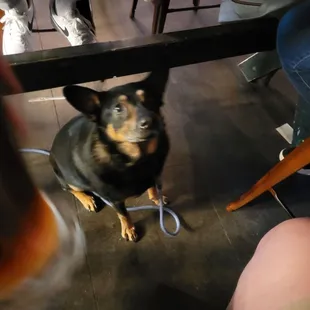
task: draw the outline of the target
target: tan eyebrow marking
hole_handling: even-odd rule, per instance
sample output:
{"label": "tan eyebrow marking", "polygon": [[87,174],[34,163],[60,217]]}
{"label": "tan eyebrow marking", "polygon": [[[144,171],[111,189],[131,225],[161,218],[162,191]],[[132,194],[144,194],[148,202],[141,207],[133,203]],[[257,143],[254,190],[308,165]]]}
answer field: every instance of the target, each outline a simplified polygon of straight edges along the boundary
{"label": "tan eyebrow marking", "polygon": [[139,99],[139,100],[143,102],[145,99],[145,95],[144,97],[145,93],[143,90],[138,90],[137,89],[136,94]]}
{"label": "tan eyebrow marking", "polygon": [[124,103],[128,101],[128,97],[125,95],[121,95],[118,97],[118,101],[121,103]]}
{"label": "tan eyebrow marking", "polygon": [[93,94],[90,96],[91,101],[90,99],[91,102],[90,103],[94,102],[95,104],[100,105],[100,101],[98,96]]}

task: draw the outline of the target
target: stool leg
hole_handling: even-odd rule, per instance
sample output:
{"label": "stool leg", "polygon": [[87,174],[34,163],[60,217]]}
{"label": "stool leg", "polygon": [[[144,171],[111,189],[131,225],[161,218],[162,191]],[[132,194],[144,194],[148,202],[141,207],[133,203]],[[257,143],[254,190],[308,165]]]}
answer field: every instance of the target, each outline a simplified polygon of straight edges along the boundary
{"label": "stool leg", "polygon": [[157,33],[163,33],[164,28],[166,20],[166,17],[168,12],[170,1],[171,0],[163,0],[160,11],[159,18]]}
{"label": "stool leg", "polygon": [[[198,7],[200,4],[200,0],[193,0],[193,3],[194,7]],[[197,12],[199,10],[197,8],[193,11]]]}
{"label": "stool leg", "polygon": [[161,6],[160,4],[154,4],[153,20],[152,25],[152,34],[156,34],[157,32],[159,17]]}
{"label": "stool leg", "polygon": [[137,7],[138,1],[139,0],[133,0],[131,12],[130,17],[132,20],[135,16],[135,12]]}
{"label": "stool leg", "polygon": [[226,207],[227,211],[233,211],[241,207],[250,202],[259,196],[266,191],[270,190],[274,186],[283,180],[302,168],[310,163],[310,137],[298,147],[288,155],[280,162],[275,166],[263,177],[247,192],[240,197],[237,201],[231,203]]}

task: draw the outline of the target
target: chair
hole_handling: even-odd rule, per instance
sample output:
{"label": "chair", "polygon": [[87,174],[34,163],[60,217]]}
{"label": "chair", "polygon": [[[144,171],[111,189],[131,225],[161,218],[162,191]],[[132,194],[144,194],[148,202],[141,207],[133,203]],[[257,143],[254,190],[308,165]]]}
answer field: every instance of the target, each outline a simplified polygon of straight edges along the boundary
{"label": "chair", "polygon": [[310,163],[310,138],[308,138],[299,146],[274,167],[254,185],[249,191],[244,194],[237,200],[231,203],[227,207],[227,211],[232,211],[236,210],[241,207],[250,202],[265,192],[270,191],[274,196],[274,192],[272,188],[274,186],[294,173]]}
{"label": "chair", "polygon": [[[219,14],[219,21],[221,24],[225,24],[233,22],[241,22],[244,20],[250,20],[272,16],[279,18],[294,4],[294,0],[279,1],[267,0],[223,0]],[[272,51],[268,51],[256,53],[241,62],[238,66],[247,81],[252,83],[257,82],[267,86],[274,75],[281,68],[281,64],[276,50]]]}
{"label": "chair", "polygon": [[[167,14],[172,13],[184,11],[194,11],[196,12],[201,9],[207,9],[220,7],[220,4],[201,6],[200,5],[200,0],[193,0],[193,6],[189,7],[179,8],[169,8],[170,2],[170,0],[152,0],[153,6],[154,4],[154,9],[152,27],[152,34],[156,34],[163,33],[164,28],[167,15]],[[134,19],[136,8],[137,8],[138,0],[133,0],[132,7],[130,15],[130,18]]]}

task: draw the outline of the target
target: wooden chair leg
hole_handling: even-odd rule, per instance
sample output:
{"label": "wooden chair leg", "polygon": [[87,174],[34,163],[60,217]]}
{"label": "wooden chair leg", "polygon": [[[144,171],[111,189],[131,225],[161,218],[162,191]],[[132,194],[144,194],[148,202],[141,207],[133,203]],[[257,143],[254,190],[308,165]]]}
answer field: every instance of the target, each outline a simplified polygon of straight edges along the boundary
{"label": "wooden chair leg", "polygon": [[310,138],[308,138],[298,147],[288,155],[280,162],[275,166],[263,177],[247,192],[240,197],[237,201],[231,203],[226,207],[227,211],[233,211],[241,207],[250,202],[259,196],[266,191],[270,190],[274,186],[294,173],[310,163]]}
{"label": "wooden chair leg", "polygon": [[138,1],[139,0],[133,0],[131,12],[130,17],[132,20],[135,16],[135,12],[137,7]]}
{"label": "wooden chair leg", "polygon": [[170,1],[171,0],[163,0],[161,6],[159,16],[158,26],[157,33],[163,33],[164,28],[166,20],[166,17],[168,12]]}
{"label": "wooden chair leg", "polygon": [[157,32],[158,24],[159,20],[159,16],[161,8],[161,4],[154,4],[153,20],[152,25],[152,34],[156,34]]}

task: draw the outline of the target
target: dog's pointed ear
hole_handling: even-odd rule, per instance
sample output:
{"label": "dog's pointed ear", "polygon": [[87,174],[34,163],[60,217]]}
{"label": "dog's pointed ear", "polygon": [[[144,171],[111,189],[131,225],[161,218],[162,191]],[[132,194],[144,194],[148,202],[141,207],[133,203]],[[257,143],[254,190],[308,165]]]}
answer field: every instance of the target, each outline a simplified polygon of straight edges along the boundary
{"label": "dog's pointed ear", "polygon": [[152,72],[149,75],[143,82],[147,88],[151,89],[153,93],[162,97],[165,91],[166,85],[168,81],[169,74],[169,70],[170,69],[167,68],[163,69],[159,69]]}
{"label": "dog's pointed ear", "polygon": [[89,88],[73,85],[69,85],[71,86],[67,86],[63,89],[63,93],[68,102],[76,109],[81,112],[87,116],[91,118],[95,117],[100,111],[100,93]]}

